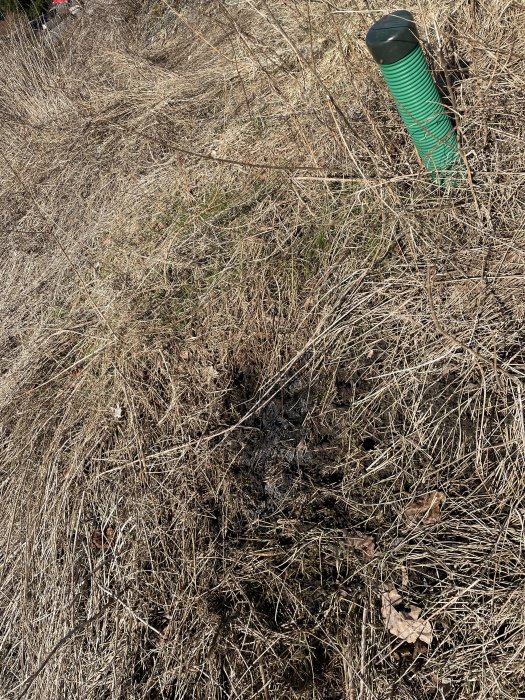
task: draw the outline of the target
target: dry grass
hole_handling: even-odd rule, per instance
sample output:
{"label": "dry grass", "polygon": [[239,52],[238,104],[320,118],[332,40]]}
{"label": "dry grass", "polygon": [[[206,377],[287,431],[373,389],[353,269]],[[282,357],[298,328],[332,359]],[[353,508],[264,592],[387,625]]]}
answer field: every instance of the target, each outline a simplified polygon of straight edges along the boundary
{"label": "dry grass", "polygon": [[[438,192],[422,172],[363,40],[368,25],[386,9],[361,0],[243,0],[169,5],[165,0],[148,5],[98,6],[65,34],[64,43],[46,47],[20,29],[0,38],[0,181],[2,208],[0,316],[1,541],[0,693],[2,698],[113,700],[260,699],[385,700],[389,699],[514,700],[525,697],[524,518],[523,324],[525,309],[524,91],[525,5],[506,1],[411,3],[437,70],[448,69],[461,141],[474,177],[457,193]],[[433,627],[433,645],[418,655],[386,631],[380,612],[384,586],[396,587],[407,605],[418,605]],[[447,495],[437,522],[408,526],[402,512],[414,499],[435,489]]]}

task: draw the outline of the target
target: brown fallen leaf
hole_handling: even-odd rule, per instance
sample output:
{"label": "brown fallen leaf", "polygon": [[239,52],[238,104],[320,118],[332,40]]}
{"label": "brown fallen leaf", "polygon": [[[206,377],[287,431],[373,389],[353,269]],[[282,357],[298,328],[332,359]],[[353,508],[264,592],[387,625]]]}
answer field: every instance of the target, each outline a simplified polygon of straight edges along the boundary
{"label": "brown fallen leaf", "polygon": [[444,493],[436,490],[422,496],[415,498],[413,502],[407,506],[404,512],[404,517],[408,525],[413,526],[417,526],[427,524],[433,524],[439,522],[441,518],[441,507],[447,498]]}
{"label": "brown fallen leaf", "polygon": [[360,553],[365,561],[369,561],[373,558],[375,550],[375,546],[373,538],[369,536],[346,536],[335,541],[329,541],[324,543],[324,548],[330,558],[334,560],[336,566],[339,570],[343,563],[348,561],[350,550]]}
{"label": "brown fallen leaf", "polygon": [[418,641],[430,647],[432,639],[432,626],[430,622],[420,618],[421,608],[411,606],[409,612],[399,611],[394,606],[402,601],[400,594],[394,589],[382,593],[382,599],[381,612],[385,626],[391,634],[407,643],[414,644]]}
{"label": "brown fallen leaf", "polygon": [[375,544],[373,538],[369,536],[365,536],[361,537],[348,537],[346,541],[347,546],[363,554],[365,560],[369,561],[374,557],[375,549]]}
{"label": "brown fallen leaf", "polygon": [[440,678],[436,673],[432,673],[429,679],[429,690],[435,693],[441,692],[441,697],[445,698],[448,697],[452,689],[452,680],[447,677]]}
{"label": "brown fallen leaf", "polygon": [[419,639],[414,644],[403,642],[393,650],[393,658],[398,661],[405,659],[416,660],[419,656],[428,654],[429,646]]}
{"label": "brown fallen leaf", "polygon": [[99,529],[95,530],[92,534],[91,539],[91,543],[94,548],[102,551],[108,549],[112,544],[115,538],[115,530],[111,527],[107,527],[103,532]]}
{"label": "brown fallen leaf", "polygon": [[414,659],[421,655],[426,655],[428,651],[429,647],[423,640],[419,639],[415,643],[413,648],[412,657]]}

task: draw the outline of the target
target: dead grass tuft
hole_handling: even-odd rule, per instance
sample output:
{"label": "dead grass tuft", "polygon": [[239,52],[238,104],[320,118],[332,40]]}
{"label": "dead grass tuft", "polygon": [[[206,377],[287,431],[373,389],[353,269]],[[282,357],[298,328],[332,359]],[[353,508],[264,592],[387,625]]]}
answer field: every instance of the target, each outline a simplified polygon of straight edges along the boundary
{"label": "dead grass tuft", "polygon": [[[522,88],[525,6],[520,2],[411,3],[438,78],[447,87],[472,177],[458,192],[437,192],[421,169],[362,38],[377,13],[364,0],[333,2],[258,0],[103,5],[94,0],[83,19],[70,27],[59,44],[43,45],[20,27],[0,37],[0,174],[2,209],[0,316],[1,546],[0,687],[5,698],[112,700],[296,698],[497,700],[520,698],[524,686],[523,557],[524,516],[523,327],[525,308]],[[413,641],[418,624],[426,635]]]}

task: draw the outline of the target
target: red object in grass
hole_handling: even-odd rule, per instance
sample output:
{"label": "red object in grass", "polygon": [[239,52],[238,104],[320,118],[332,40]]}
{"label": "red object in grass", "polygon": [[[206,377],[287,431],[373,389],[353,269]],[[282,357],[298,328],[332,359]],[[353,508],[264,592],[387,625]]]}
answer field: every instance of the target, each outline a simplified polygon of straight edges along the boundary
{"label": "red object in grass", "polygon": [[67,0],[53,0],[52,5],[53,6],[59,5],[65,3],[69,1]]}

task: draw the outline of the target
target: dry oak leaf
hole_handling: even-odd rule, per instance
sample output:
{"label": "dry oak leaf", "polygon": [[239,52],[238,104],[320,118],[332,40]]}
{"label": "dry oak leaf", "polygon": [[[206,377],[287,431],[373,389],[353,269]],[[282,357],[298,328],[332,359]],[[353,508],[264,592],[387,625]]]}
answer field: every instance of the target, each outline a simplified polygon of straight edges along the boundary
{"label": "dry oak leaf", "polygon": [[401,602],[402,598],[396,590],[392,590],[383,592],[382,599],[381,612],[385,626],[391,634],[408,643],[415,644],[418,640],[430,647],[432,639],[432,626],[430,622],[419,618],[422,609],[411,605],[410,612],[405,612],[399,611],[393,606]]}
{"label": "dry oak leaf", "polygon": [[413,502],[407,506],[404,512],[405,519],[409,525],[415,526],[425,524],[433,524],[439,522],[441,518],[441,507],[445,501],[446,497],[444,493],[436,490],[419,497],[415,498]]}
{"label": "dry oak leaf", "polygon": [[104,550],[108,549],[112,544],[114,540],[115,536],[115,531],[112,527],[108,527],[104,530],[104,534],[100,529],[95,530],[92,534],[91,539],[91,544],[95,549]]}
{"label": "dry oak leaf", "polygon": [[371,560],[374,556],[375,552],[375,544],[373,538],[369,536],[357,537],[351,537],[353,536],[347,538],[347,544],[349,547],[362,553],[364,557],[367,561]]}

